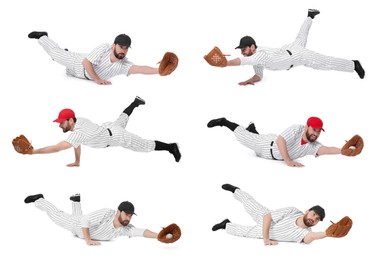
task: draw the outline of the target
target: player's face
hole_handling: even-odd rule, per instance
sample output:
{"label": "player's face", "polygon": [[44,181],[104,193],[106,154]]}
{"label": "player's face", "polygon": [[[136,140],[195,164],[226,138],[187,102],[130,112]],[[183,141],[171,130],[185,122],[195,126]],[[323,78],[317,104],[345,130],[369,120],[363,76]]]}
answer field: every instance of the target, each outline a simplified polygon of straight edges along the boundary
{"label": "player's face", "polygon": [[116,58],[119,59],[123,59],[126,55],[128,51],[129,46],[124,46],[116,44],[115,44],[113,49],[113,53]]}
{"label": "player's face", "polygon": [[249,56],[253,55],[255,48],[255,47],[253,44],[252,46],[248,46],[241,49],[241,54],[246,57]]}
{"label": "player's face", "polygon": [[315,211],[311,210],[312,211],[308,211],[304,216],[304,223],[307,227],[311,227],[316,225],[320,220],[320,217]]}
{"label": "player's face", "polygon": [[121,214],[120,214],[118,219],[122,226],[127,226],[131,220],[132,216],[132,214],[128,214],[122,211],[121,210]]}
{"label": "player's face", "polygon": [[320,128],[313,128],[310,126],[308,126],[306,134],[306,137],[309,142],[315,142],[318,138],[320,136],[321,130]]}
{"label": "player's face", "polygon": [[68,119],[64,121],[59,124],[59,126],[63,131],[65,133],[71,130],[71,127],[70,120]]}

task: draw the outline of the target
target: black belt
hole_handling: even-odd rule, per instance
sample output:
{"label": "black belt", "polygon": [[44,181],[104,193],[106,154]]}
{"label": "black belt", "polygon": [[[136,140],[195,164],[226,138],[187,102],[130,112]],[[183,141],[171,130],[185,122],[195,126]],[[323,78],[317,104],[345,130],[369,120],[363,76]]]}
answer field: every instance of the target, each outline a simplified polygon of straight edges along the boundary
{"label": "black belt", "polygon": [[[292,55],[291,51],[287,50],[286,50],[289,54],[291,57]],[[292,68],[294,66],[292,65],[291,65],[288,70]]]}
{"label": "black belt", "polygon": [[88,78],[85,72],[85,67],[83,70],[84,76],[87,80],[91,80],[92,79]]}
{"label": "black belt", "polygon": [[[112,136],[112,133],[110,129],[108,127],[107,129],[108,131],[110,136]],[[107,145],[108,148],[110,145]]]}
{"label": "black belt", "polygon": [[273,160],[279,160],[277,159],[273,156],[273,152],[272,148],[274,143],[274,141],[271,142],[271,146],[270,150],[271,156]]}

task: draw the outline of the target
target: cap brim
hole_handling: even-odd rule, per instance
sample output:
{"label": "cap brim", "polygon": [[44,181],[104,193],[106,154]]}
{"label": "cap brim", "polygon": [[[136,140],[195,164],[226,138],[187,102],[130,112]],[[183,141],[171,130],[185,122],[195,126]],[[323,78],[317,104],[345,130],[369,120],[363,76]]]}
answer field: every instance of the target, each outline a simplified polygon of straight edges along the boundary
{"label": "cap brim", "polygon": [[67,119],[57,118],[59,119],[55,119],[53,122],[61,123],[62,122],[66,120]]}

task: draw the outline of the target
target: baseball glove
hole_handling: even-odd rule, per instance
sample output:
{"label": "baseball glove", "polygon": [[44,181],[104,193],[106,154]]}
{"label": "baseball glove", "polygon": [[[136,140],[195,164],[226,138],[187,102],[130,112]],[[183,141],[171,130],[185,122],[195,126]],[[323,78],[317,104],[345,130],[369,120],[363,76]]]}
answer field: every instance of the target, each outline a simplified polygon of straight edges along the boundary
{"label": "baseball glove", "polygon": [[163,58],[160,62],[159,69],[159,75],[164,76],[166,76],[170,74],[177,68],[179,60],[176,54],[175,54],[171,52],[166,52]]}
{"label": "baseball glove", "polygon": [[12,140],[12,143],[16,152],[23,154],[32,154],[34,148],[33,147],[29,141],[24,135],[20,135]]}
{"label": "baseball glove", "polygon": [[227,66],[227,59],[225,58],[226,54],[225,56],[218,47],[214,47],[208,54],[204,56],[204,59],[212,66],[220,67],[224,67]]}
{"label": "baseball glove", "polygon": [[364,142],[361,136],[357,135],[354,135],[350,140],[345,143],[345,144],[341,149],[341,154],[347,156],[355,156],[361,153],[362,150],[364,146]]}
{"label": "baseball glove", "polygon": [[167,243],[173,243],[178,240],[181,236],[181,230],[179,226],[177,224],[173,223],[163,228],[159,233],[157,238],[160,242]]}
{"label": "baseball glove", "polygon": [[326,229],[326,233],[327,237],[333,237],[338,238],[346,236],[352,227],[353,223],[351,219],[347,216],[344,216],[339,222],[335,223],[331,222],[332,224]]}

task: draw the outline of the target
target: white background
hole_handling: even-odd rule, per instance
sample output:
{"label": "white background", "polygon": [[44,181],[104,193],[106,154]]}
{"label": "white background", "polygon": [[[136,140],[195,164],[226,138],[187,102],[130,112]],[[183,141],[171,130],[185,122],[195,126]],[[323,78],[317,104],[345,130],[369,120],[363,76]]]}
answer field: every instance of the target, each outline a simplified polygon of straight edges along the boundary
{"label": "white background", "polygon": [[[1,92],[0,99],[1,111],[0,158],[1,164],[1,259],[21,259],[27,257],[34,259],[103,259],[107,258],[160,259],[247,259],[259,257],[263,259],[285,258],[300,259],[356,258],[363,254],[376,258],[374,247],[376,231],[376,150],[376,96],[377,80],[375,63],[377,59],[373,1],[247,1],[243,0],[188,2],[163,0],[115,1],[29,1],[1,2]],[[264,247],[262,240],[233,237],[223,231],[211,232],[211,226],[227,217],[237,224],[255,224],[228,192],[220,188],[223,183],[231,183],[251,193],[260,202],[271,209],[294,206],[304,211],[317,203],[326,209],[326,219],[312,230],[324,231],[330,223],[348,214],[354,221],[354,226],[347,237],[340,239],[329,238],[306,245],[283,243],[275,247]],[[183,158],[178,164],[167,152],[138,153],[120,148],[96,149],[83,147],[80,168],[69,168],[64,165],[74,161],[73,149],[50,155],[21,156],[12,149],[11,140],[19,134],[26,134],[36,148],[54,144],[66,138],[54,120],[62,108],[71,107],[78,115],[100,123],[116,119],[137,94],[145,99],[147,103],[134,111],[126,129],[145,138],[179,143]],[[207,65],[202,56],[216,45],[233,58],[240,54],[235,48],[243,35],[252,35],[260,46],[279,47],[294,40],[309,8],[318,8],[322,13],[315,18],[308,40],[308,48],[331,56],[360,60],[367,73],[363,81],[354,73],[316,70],[300,67],[287,71],[265,71],[265,78],[259,84],[242,87],[236,84],[254,75],[252,67],[215,68]],[[150,239],[120,237],[99,247],[88,247],[84,242],[52,223],[45,214],[23,200],[29,194],[43,193],[47,199],[66,212],[71,212],[69,195],[81,192],[84,213],[105,207],[116,208],[121,201],[130,199],[134,204],[138,215],[131,220],[134,225],[158,232],[162,226],[175,222],[182,227],[183,236],[176,244],[166,245]],[[349,158],[340,155],[301,158],[304,168],[291,168],[282,163],[259,158],[250,150],[240,145],[230,131],[224,128],[207,129],[208,120],[223,116],[244,126],[254,120],[260,133],[279,133],[292,124],[304,124],[310,115],[323,118],[325,131],[319,139],[324,145],[341,147],[353,134],[360,134],[365,139],[365,149],[359,157]],[[130,35],[133,43],[127,57],[136,64],[155,66],[166,51],[174,51],[181,61],[176,71],[168,77],[135,75],[114,77],[111,86],[100,86],[88,81],[67,77],[64,67],[52,61],[35,40],[26,38],[32,30],[45,30],[61,47],[80,52],[89,52],[101,43],[112,43],[116,35],[123,33]]]}

